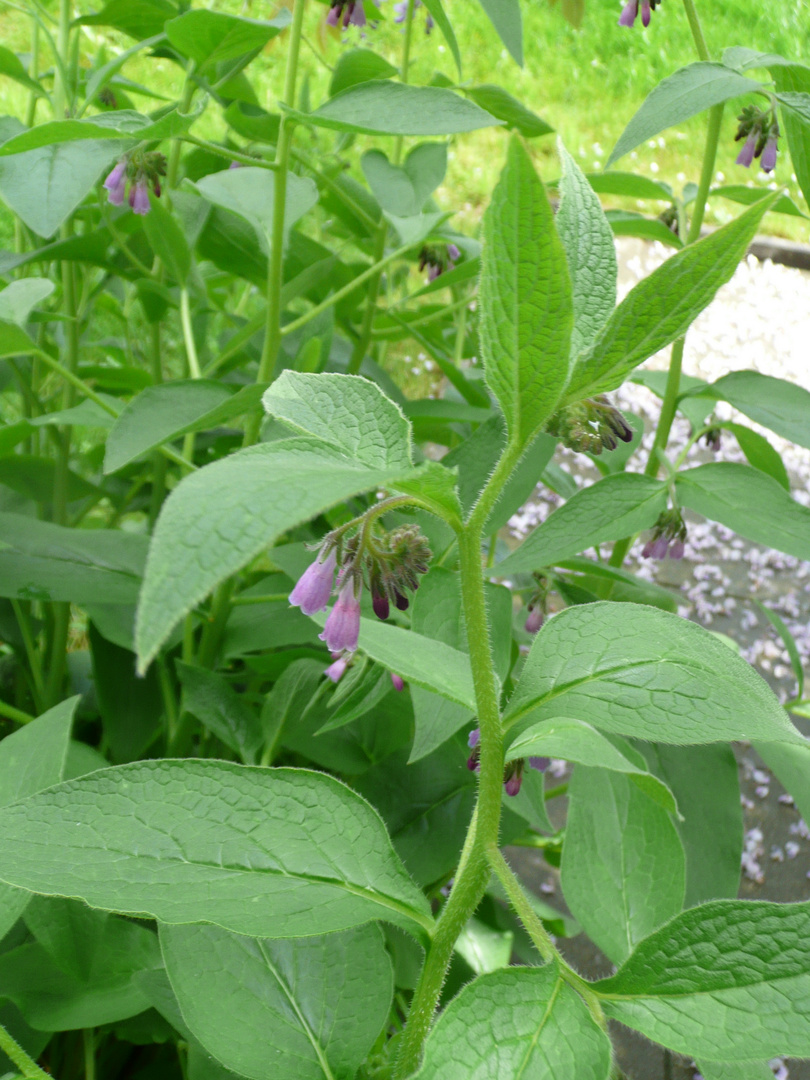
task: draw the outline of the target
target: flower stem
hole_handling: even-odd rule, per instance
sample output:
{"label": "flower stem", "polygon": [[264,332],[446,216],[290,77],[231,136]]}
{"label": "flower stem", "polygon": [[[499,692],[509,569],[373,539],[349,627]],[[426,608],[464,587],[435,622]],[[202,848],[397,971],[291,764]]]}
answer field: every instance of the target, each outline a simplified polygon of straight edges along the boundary
{"label": "flower stem", "polygon": [[48,1074],[38,1066],[34,1060],[29,1056],[4,1027],[0,1024],[0,1049],[7,1055],[20,1071],[25,1080],[49,1080]]}
{"label": "flower stem", "polygon": [[[257,378],[257,383],[268,383],[276,373],[281,340],[281,330],[284,232],[286,196],[294,122],[287,113],[282,112],[275,161],[276,167],[273,196],[273,216],[270,257],[268,263],[266,329]],[[284,103],[289,106],[295,106],[297,71],[302,36],[303,18],[306,0],[294,0],[293,16],[285,76]],[[247,446],[257,442],[262,415],[257,411],[247,422],[244,443]]]}

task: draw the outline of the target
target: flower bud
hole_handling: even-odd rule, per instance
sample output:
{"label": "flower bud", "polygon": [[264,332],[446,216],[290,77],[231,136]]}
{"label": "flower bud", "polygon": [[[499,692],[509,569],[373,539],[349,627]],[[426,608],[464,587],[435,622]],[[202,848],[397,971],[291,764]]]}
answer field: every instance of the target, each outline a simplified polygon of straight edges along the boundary
{"label": "flower bud", "polygon": [[404,681],[401,676],[393,672],[390,672],[391,680],[395,690],[399,692],[403,691],[404,687]]}
{"label": "flower bud", "polygon": [[551,759],[547,757],[537,756],[533,756],[528,759],[530,767],[542,773],[546,771],[550,765]]}
{"label": "flower bud", "polygon": [[758,131],[752,131],[742,148],[736,160],[736,164],[746,167],[750,167],[754,159],[759,135]]}
{"label": "flower bud", "polygon": [[333,683],[337,683],[343,675],[349,662],[349,657],[344,655],[339,657],[326,669],[325,674]]}
{"label": "flower bud", "polygon": [[763,171],[767,173],[772,171],[775,168],[777,155],[777,135],[771,134],[768,138],[762,152],[760,164]]}
{"label": "flower bud", "polygon": [[529,612],[525,624],[526,633],[533,634],[537,633],[542,626],[544,621],[544,613],[541,605],[534,605],[529,608]]}

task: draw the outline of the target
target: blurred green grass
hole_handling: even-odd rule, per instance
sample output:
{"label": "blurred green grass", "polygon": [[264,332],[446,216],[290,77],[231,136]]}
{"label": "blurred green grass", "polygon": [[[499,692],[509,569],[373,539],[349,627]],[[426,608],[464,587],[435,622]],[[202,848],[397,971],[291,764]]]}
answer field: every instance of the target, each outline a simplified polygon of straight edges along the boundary
{"label": "blurred green grass", "polygon": [[[471,0],[444,0],[455,28],[463,58],[462,81],[498,83],[554,126],[585,170],[600,170],[622,130],[654,84],[697,57],[680,0],[667,0],[659,6],[648,29],[627,30],[616,25],[622,0],[587,0],[583,26],[575,31],[546,0],[523,0],[525,64],[521,70],[508,56],[479,6]],[[698,4],[713,57],[730,45],[744,45],[810,63],[810,1],[800,0],[704,0]],[[475,229],[504,159],[504,133],[496,129],[487,129],[452,140],[447,178],[437,197],[444,207],[457,210],[456,226]],[[326,95],[331,66],[350,44],[372,47],[397,64],[402,45],[402,29],[393,23],[393,0],[381,0],[382,21],[364,40],[355,29],[343,40],[324,26],[325,5],[309,4],[302,63],[313,107]],[[676,189],[699,176],[706,118],[699,117],[643,146],[616,165],[670,182]],[[799,204],[803,205],[786,153],[782,153],[772,179],[735,165],[735,109],[727,107],[716,167],[718,182],[786,185]],[[437,70],[454,79],[458,77],[449,51],[438,29],[426,37],[422,10],[417,15],[412,82],[428,82]],[[286,35],[281,35],[249,68],[260,102],[273,109],[281,88]],[[127,64],[124,75],[161,93],[178,94],[182,72],[169,61],[139,55]],[[0,13],[0,39],[8,47],[25,54],[29,47],[30,21],[17,9]],[[130,40],[98,28],[84,28],[83,53],[91,55],[106,46],[113,51],[130,46]],[[0,75],[0,113],[24,116],[27,100],[26,91]],[[219,0],[208,7],[254,17],[268,17],[275,7],[264,0]],[[553,136],[532,140],[539,169],[546,180],[558,175]],[[810,236],[807,222],[771,214],[766,225],[772,233],[806,241]],[[722,224],[740,208],[715,200],[708,219]],[[213,116],[203,118],[197,130],[207,137],[220,137],[225,131]],[[11,222],[0,224],[0,241],[6,246]],[[100,2],[79,4],[82,13],[102,7]],[[157,103],[135,97],[136,104],[145,111]],[[46,119],[42,104],[37,117]],[[614,203],[636,209],[635,203]]]}

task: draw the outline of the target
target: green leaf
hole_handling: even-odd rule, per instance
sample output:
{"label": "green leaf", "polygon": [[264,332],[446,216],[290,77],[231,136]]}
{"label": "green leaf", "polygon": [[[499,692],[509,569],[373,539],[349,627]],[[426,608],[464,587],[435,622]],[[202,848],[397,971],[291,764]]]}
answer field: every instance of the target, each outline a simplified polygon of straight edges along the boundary
{"label": "green leaf", "polygon": [[[736,896],[739,888],[743,833],[743,824],[737,763],[731,748],[721,744],[696,747],[682,747],[647,743],[640,747],[650,767],[669,787],[677,799],[682,814],[673,822],[679,833],[686,857],[686,888],[684,907],[690,907],[711,900]],[[711,830],[705,826],[710,820]]]}
{"label": "green leaf", "polygon": [[[59,704],[30,723],[0,740],[0,806],[4,806],[60,782],[64,776],[73,717],[80,698],[74,697]],[[6,884],[0,884],[0,940],[4,937],[24,911],[30,900],[29,894]]]}
{"label": "green leaf", "polygon": [[506,752],[506,759],[535,756],[563,759],[583,765],[626,774],[639,789],[667,812],[677,814],[678,806],[667,786],[633,759],[638,757],[638,752],[621,740],[609,740],[587,722],[561,716],[533,725],[512,742]]}
{"label": "green leaf", "polygon": [[312,436],[334,447],[345,456],[370,468],[399,470],[404,473],[411,469],[410,426],[400,407],[388,398],[377,384],[359,376],[336,374],[309,374],[287,370],[265,391],[262,401],[266,412],[302,435]]}
{"label": "green leaf", "polygon": [[342,783],[324,774],[295,769],[265,769],[209,760],[145,761],[106,769],[47,790],[0,811],[4,842],[0,856],[0,879],[35,892],[76,897],[102,909],[150,916],[168,923],[210,922],[242,934],[271,937],[306,936],[340,930],[381,917],[409,928],[430,926],[429,906],[395,855],[380,818],[367,803]]}
{"label": "green leaf", "polygon": [[363,82],[389,78],[397,75],[397,68],[369,48],[356,48],[347,50],[341,53],[334,68],[329,87],[329,96],[333,97],[345,89]]}
{"label": "green leaf", "polygon": [[744,94],[750,94],[760,89],[760,84],[719,63],[700,61],[681,69],[662,81],[651,92],[624,131],[606,163],[606,168],[642,143],[666,129],[677,125],[713,106]]}
{"label": "green leaf", "polygon": [[672,190],[668,184],[637,174],[618,171],[611,172],[594,172],[586,174],[586,178],[595,192],[602,194],[615,194],[640,199],[649,199],[668,202],[672,201]]}
{"label": "green leaf", "polygon": [[150,450],[179,438],[189,432],[207,430],[250,411],[258,405],[265,385],[249,385],[234,393],[232,386],[211,380],[180,380],[147,387],[127,404],[115,421],[107,438],[104,465],[105,474],[114,473]]}
{"label": "green leaf", "polygon": [[523,59],[522,22],[519,0],[478,0],[508,51],[517,63],[522,67]]}
{"label": "green leaf", "polygon": [[175,280],[183,286],[186,282],[191,269],[191,253],[184,233],[176,218],[157,200],[153,200],[149,214],[144,217],[144,229],[152,249]]}
{"label": "green leaf", "polygon": [[[719,196],[744,205],[751,205],[761,198],[763,192],[761,188],[749,187],[743,184],[737,185],[724,185],[710,189],[709,196]],[[772,207],[772,212],[782,213],[791,216],[807,218],[807,217],[786,194],[781,194]]]}
{"label": "green leaf", "polygon": [[781,456],[765,437],[744,425],[729,423],[723,427],[734,435],[749,464],[767,474],[779,483],[790,494],[790,479]]}
{"label": "green leaf", "polygon": [[423,143],[412,149],[401,166],[391,164],[385,154],[379,150],[372,150],[365,153],[360,161],[364,175],[382,209],[402,219],[420,214],[428,198],[444,179],[447,162],[447,146],[443,143]]}
{"label": "green leaf", "polygon": [[215,926],[165,926],[160,927],[160,941],[171,983],[188,1027],[214,1057],[239,1075],[259,1080],[332,1080],[336,1076],[353,1076],[385,1024],[393,992],[392,970],[380,929],[375,925],[361,926],[341,933],[293,940],[273,940],[239,936]]}
{"label": "green leaf", "polygon": [[194,60],[202,71],[261,49],[291,23],[291,14],[283,7],[273,20],[255,20],[208,10],[191,10],[166,22],[165,31],[172,46],[182,55]]}
{"label": "green leaf", "polygon": [[792,499],[778,482],[758,469],[743,465],[723,462],[703,465],[677,474],[676,491],[682,505],[726,526],[747,539],[804,559],[810,559],[810,510]]}
{"label": "green leaf", "polygon": [[439,28],[447,43],[454,58],[460,78],[462,72],[462,63],[460,49],[452,25],[443,8],[442,0],[424,0],[425,6]]}
{"label": "green leaf", "polygon": [[167,0],[110,0],[99,13],[82,17],[79,21],[85,25],[111,26],[136,39],[148,38],[162,32],[165,21],[177,15],[176,5]]}
{"label": "green leaf", "polygon": [[202,107],[191,113],[183,114],[174,108],[156,120],[132,110],[116,110],[85,120],[61,120],[47,122],[30,129],[4,142],[0,148],[0,157],[11,156],[41,148],[78,141],[84,143],[89,140],[115,140],[128,139],[130,146],[133,141],[153,141],[185,134],[200,114]]}
{"label": "green leaf", "polygon": [[571,338],[571,354],[574,358],[591,345],[616,306],[616,285],[618,271],[613,234],[595,192],[559,138],[557,146],[563,169],[559,190],[561,201],[556,219],[557,229],[565,251],[571,280],[574,323]]}
{"label": "green leaf", "polygon": [[779,195],[772,193],[744,212],[737,218],[705,238],[679,251],[633,288],[612,314],[590,351],[583,356],[574,371],[566,395],[567,403],[618,387],[635,367],[685,332],[697,316],[711,301],[717,290],[731,278],[764,216]]}
{"label": "green leaf", "polygon": [[492,84],[483,84],[465,88],[465,93],[478,105],[503,122],[508,128],[516,130],[526,138],[538,137],[555,131],[550,125],[499,86]]}
{"label": "green leaf", "polygon": [[507,162],[485,216],[480,294],[481,312],[481,343],[487,382],[503,411],[511,439],[525,446],[553,412],[568,379],[571,332],[573,321],[571,287],[564,250],[554,225],[554,217],[545,190],[521,144],[514,137],[510,143]]}
{"label": "green leaf", "polygon": [[139,972],[162,968],[157,936],[150,929],[115,916],[92,910],[72,900],[33,897],[24,917],[36,939],[0,955],[0,974],[5,996],[14,1001],[34,1027],[53,1031],[94,1027],[134,1016],[150,1006],[134,978]]}
{"label": "green leaf", "polygon": [[779,781],[792,796],[799,812],[806,821],[810,816],[810,746],[796,746],[772,743],[756,743],[755,748],[769,769],[773,771]]}
{"label": "green leaf", "polygon": [[796,699],[801,699],[804,695],[804,681],[803,660],[798,648],[797,642],[784,622],[777,613],[755,598],[754,602],[760,611],[775,630],[783,643],[790,659],[792,669],[797,681]]}
{"label": "green leaf", "polygon": [[686,910],[643,942],[615,976],[593,985],[608,1016],[681,1053],[733,1062],[783,1055],[804,1057],[810,1054],[810,903],[785,904],[721,900]]}
{"label": "green leaf", "polygon": [[537,635],[504,716],[505,728],[516,727],[512,739],[537,721],[562,715],[583,720],[608,732],[665,743],[692,744],[749,739],[805,744],[771,691],[751,667],[711,633],[679,616],[643,605],[601,602],[569,608],[550,619]]}
{"label": "green leaf", "polygon": [[405,480],[394,481],[392,485],[396,490],[405,494],[412,494],[433,508],[433,512],[438,514],[446,520],[461,520],[461,509],[457,489],[457,474],[441,462],[426,461],[416,468],[411,477]]}
{"label": "green leaf", "polygon": [[702,390],[700,396],[709,396],[717,400],[725,400],[749,418],[788,440],[802,446],[810,448],[810,392],[800,385],[754,371],[736,371],[724,376]]}
{"label": "green leaf", "polygon": [[301,122],[337,130],[365,134],[390,135],[434,136],[466,132],[501,123],[495,117],[452,91],[443,88],[414,86],[382,80],[372,80],[352,86],[333,97],[310,114],[287,110]]}
{"label": "green leaf", "polygon": [[240,756],[244,764],[256,764],[263,742],[263,734],[257,717],[240,695],[218,673],[179,662],[175,665],[183,689],[182,710],[195,716],[218,738],[228,747]]}
{"label": "green leaf", "polygon": [[774,1074],[766,1062],[742,1062],[728,1063],[712,1061],[703,1058],[696,1064],[704,1080],[772,1080]]}
{"label": "green leaf", "polygon": [[[787,139],[792,165],[806,202],[810,207],[810,132],[807,122],[792,110],[782,108],[781,113],[781,122]],[[774,58],[768,57],[770,69],[777,90],[781,93],[810,93],[810,69],[804,65],[784,63],[779,57],[780,63],[773,63]]]}
{"label": "green leaf", "polygon": [[663,482],[637,473],[618,473],[580,490],[531,533],[516,550],[493,569],[499,576],[516,572],[533,571],[546,566],[552,566],[588,548],[619,539],[651,527],[667,505],[667,489]]}
{"label": "green leaf", "polygon": [[441,1015],[426,1040],[424,1062],[415,1080],[508,1080],[532,1077],[565,1078],[569,1080],[607,1080],[610,1070],[611,1048],[606,1034],[595,1024],[582,998],[561,979],[556,963],[537,968],[512,968],[479,977],[463,988]]}
{"label": "green leaf", "polygon": [[656,240],[668,246],[680,249],[684,246],[679,237],[660,220],[646,217],[636,212],[617,209],[609,209],[604,214],[614,236],[633,236],[645,239]]}
{"label": "green leaf", "polygon": [[386,484],[403,471],[384,467],[370,468],[317,441],[303,438],[260,444],[213,463],[184,478],[172,492],[163,507],[152,538],[138,610],[136,636],[140,670],[145,670],[178,622],[226,578],[240,569],[269,545],[275,537],[345,499]]}
{"label": "green leaf", "polygon": [[38,306],[49,296],[53,293],[55,286],[53,282],[45,278],[25,278],[10,282],[0,293],[0,320],[15,323],[22,328],[28,322],[31,311]]}
{"label": "green leaf", "polygon": [[0,158],[0,196],[28,227],[43,238],[53,235],[95,186],[103,170],[111,165],[131,144],[131,140],[85,138],[79,141],[45,146],[6,158]]}
{"label": "green leaf", "polygon": [[157,671],[151,668],[145,678],[137,678],[135,668],[135,657],[131,650],[108,641],[91,621],[88,632],[93,661],[93,685],[103,723],[105,741],[112,761],[117,764],[135,760],[143,756],[161,730],[160,721],[164,711]]}
{"label": "green leaf", "polygon": [[[274,192],[275,179],[271,170],[249,166],[234,170],[226,169],[204,177],[193,186],[207,201],[234,213],[249,223],[256,231],[265,253],[269,253],[272,244]],[[318,202],[318,190],[313,180],[290,173],[287,178],[284,227],[285,233]]]}
{"label": "green leaf", "polygon": [[561,869],[562,885],[566,903],[587,934],[615,964],[624,961],[639,942],[682,908],[685,886],[685,858],[680,839],[667,811],[646,798],[629,777],[621,773],[578,765],[569,784],[569,806]]}
{"label": "green leaf", "polygon": [[30,77],[16,54],[4,46],[0,46],[0,74],[10,78],[23,86],[38,97],[46,96],[45,92],[37,81]]}
{"label": "green leaf", "polygon": [[132,604],[137,596],[147,545],[145,537],[117,530],[84,530],[56,525],[23,515],[0,513],[0,534],[3,542],[0,548],[0,595],[30,600],[70,601],[78,604],[93,603]]}
{"label": "green leaf", "polygon": [[495,930],[473,916],[463,928],[455,944],[455,950],[467,963],[476,975],[483,975],[500,969],[507,968],[510,964],[514,940],[513,932]]}

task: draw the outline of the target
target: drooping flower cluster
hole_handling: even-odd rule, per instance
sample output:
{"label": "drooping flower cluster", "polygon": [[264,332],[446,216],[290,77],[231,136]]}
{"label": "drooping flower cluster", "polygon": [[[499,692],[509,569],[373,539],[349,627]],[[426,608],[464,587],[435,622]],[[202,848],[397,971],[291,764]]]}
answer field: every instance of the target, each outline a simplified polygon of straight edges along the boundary
{"label": "drooping flower cluster", "polygon": [[640,9],[642,23],[645,28],[649,25],[651,18],[651,14],[661,2],[661,0],[628,0],[623,9],[619,19],[619,25],[630,27],[634,25]]}
{"label": "drooping flower cluster", "polygon": [[642,557],[660,560],[665,558],[680,559],[684,556],[687,529],[680,512],[676,507],[661,513],[653,529],[652,535],[645,545],[642,551]]}
{"label": "drooping flower cluster", "polygon": [[536,634],[544,623],[548,605],[549,583],[548,579],[540,573],[533,574],[537,587],[526,604],[527,614],[525,625],[526,632],[530,634]]}
{"label": "drooping flower cluster", "polygon": [[578,452],[589,452],[595,455],[601,454],[603,449],[615,450],[619,441],[632,442],[634,432],[619,410],[610,404],[604,394],[564,408],[552,416],[547,426],[548,433],[559,438],[565,446]]}
{"label": "drooping flower cluster", "polygon": [[[419,576],[428,570],[431,553],[427,542],[416,525],[408,525],[386,532],[361,525],[353,536],[346,538],[346,527],[336,530],[324,539],[317,558],[304,573],[290,594],[289,601],[309,616],[327,608],[334,587],[336,569],[338,594],[320,637],[334,654],[351,653],[357,649],[360,624],[360,600],[364,583],[370,588],[374,613],[381,619],[388,619],[391,603],[401,611],[409,607],[408,593],[418,589]],[[336,683],[346,669],[339,654],[327,673]],[[391,675],[395,688],[401,689],[399,676]]]}
{"label": "drooping flower cluster", "polygon": [[432,282],[444,272],[453,270],[461,254],[459,248],[453,243],[447,243],[444,253],[435,247],[425,245],[420,252],[419,271],[423,271],[427,266],[428,274],[428,282]]}
{"label": "drooping flower cluster", "polygon": [[365,27],[367,23],[363,0],[337,0],[330,8],[326,18],[327,24],[334,27],[342,25],[345,29],[350,25],[361,27]]}
{"label": "drooping flower cluster", "polygon": [[762,170],[767,173],[773,171],[776,163],[778,138],[780,133],[774,109],[762,110],[754,104],[745,107],[738,117],[739,125],[734,141],[746,140],[736,160],[736,164],[749,168],[755,159],[759,157]]}
{"label": "drooping flower cluster", "polygon": [[135,214],[145,215],[150,211],[149,190],[150,186],[158,199],[161,194],[160,178],[166,175],[166,158],[158,152],[136,152],[119,160],[105,180],[103,186],[107,189],[109,202],[113,205],[120,206],[124,204],[129,183],[129,204]]}
{"label": "drooping flower cluster", "polygon": [[[398,24],[404,23],[407,17],[409,0],[399,0],[394,5],[395,16],[394,22]],[[425,24],[425,33],[429,35],[434,25],[434,21],[429,11],[426,11]],[[422,0],[414,0],[414,11],[418,8],[422,6]]]}
{"label": "drooping flower cluster", "polygon": [[[505,764],[503,781],[506,794],[513,797],[519,793],[522,783],[526,758],[517,758]],[[468,738],[468,745],[472,751],[466,765],[470,771],[478,771],[480,767],[480,728],[474,728]],[[529,767],[544,773],[550,763],[550,758],[533,756],[528,759]]]}

